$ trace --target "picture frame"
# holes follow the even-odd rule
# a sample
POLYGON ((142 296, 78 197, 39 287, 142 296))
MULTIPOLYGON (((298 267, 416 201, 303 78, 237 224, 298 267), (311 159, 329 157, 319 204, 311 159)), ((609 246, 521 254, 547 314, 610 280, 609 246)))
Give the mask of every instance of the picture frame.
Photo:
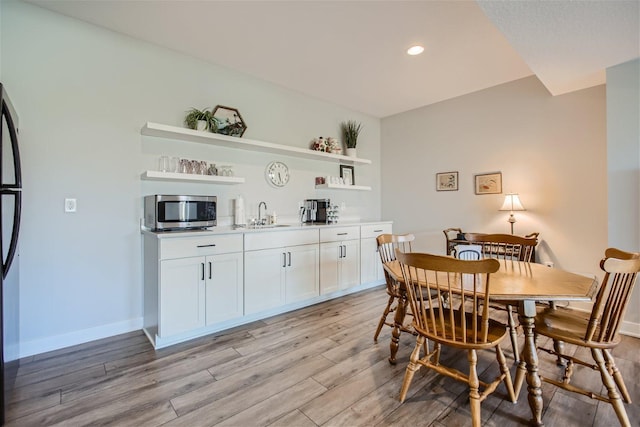
POLYGON ((458 191, 458 171, 448 172, 436 173, 436 191, 458 191))
POLYGON ((214 109, 212 115, 217 127, 216 133, 238 137, 242 137, 247 128, 247 126, 242 117, 238 109, 221 105, 217 105, 214 109))
POLYGON ((477 174, 474 176, 475 188, 475 195, 494 194, 498 194, 502 193, 502 176, 501 172, 493 172, 491 173, 477 174))
POLYGON ((344 180, 344 184, 347 185, 355 185, 355 177, 354 166, 344 165, 340 165, 340 177, 344 180))

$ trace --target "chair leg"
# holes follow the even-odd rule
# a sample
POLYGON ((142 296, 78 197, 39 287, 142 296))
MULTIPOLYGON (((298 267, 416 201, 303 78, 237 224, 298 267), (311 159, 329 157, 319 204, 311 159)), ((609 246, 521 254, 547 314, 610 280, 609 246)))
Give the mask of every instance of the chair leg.
POLYGON ((472 349, 468 350, 469 372, 468 382, 469 386, 469 398, 472 420, 472 427, 481 427, 481 402, 479 390, 479 380, 477 370, 477 355, 476 350, 472 349))
POLYGON ((612 374, 613 378, 619 389, 623 399, 625 403, 632 403, 631 398, 628 392, 622 376, 615 364, 614 359, 612 355, 608 349, 604 349, 603 352, 604 357, 608 371, 612 374))
POLYGON ((621 425, 624 427, 630 427, 630 422, 620 396, 617 391, 615 383, 606 366, 601 349, 592 348, 591 351, 593 358, 598 366, 601 375, 602 381, 608 392, 609 401, 612 405, 621 425))
POLYGON ((508 323, 511 341, 513 353, 513 355, 515 362, 519 362, 519 353, 517 337, 517 326, 513 314, 513 306, 507 304, 507 309, 508 323))
POLYGON ((564 343, 563 341, 553 340, 553 345, 554 351, 558 354, 556 362, 556 365, 560 367, 565 367, 566 365, 566 361, 560 356, 558 355, 563 354, 564 354, 564 343))
POLYGON ((394 296, 390 296, 386 307, 381 317, 376 330, 374 337, 374 341, 377 341, 377 339, 382 328, 386 321, 386 319, 388 315, 391 311, 391 307, 395 299, 395 297, 394 296))
POLYGON ((524 360, 521 360, 518 364, 517 370, 516 371, 516 375, 514 383, 514 388, 515 396, 518 397, 520 393, 521 388, 523 384, 527 373, 526 364, 524 360))
POLYGON ((420 367, 420 366, 417 362, 420 356, 420 350, 424 343, 425 338, 419 335, 416 339, 416 345, 414 349, 411 354, 409 363, 407 367, 401 388, 399 399, 401 403, 405 400, 409 387, 415 373, 420 367))
POLYGON ((517 399, 515 394, 511 377, 509 369, 506 363, 506 359, 502 350, 499 345, 496 348, 496 356, 501 372, 505 376, 504 379, 505 385, 512 403, 516 403, 517 399))

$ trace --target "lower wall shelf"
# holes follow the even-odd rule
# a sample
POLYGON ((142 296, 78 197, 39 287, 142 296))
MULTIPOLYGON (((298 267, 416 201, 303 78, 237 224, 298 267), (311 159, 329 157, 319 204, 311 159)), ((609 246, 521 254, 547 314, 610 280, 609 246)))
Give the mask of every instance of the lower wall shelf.
POLYGON ((177 181, 199 182, 203 183, 220 184, 228 185, 241 184, 245 182, 245 178, 240 177, 220 176, 203 175, 153 171, 146 171, 141 174, 141 179, 146 180, 177 181))
POLYGON ((363 191, 371 191, 371 186, 346 185, 348 184, 319 184, 314 186, 317 189, 335 189, 342 190, 363 191))

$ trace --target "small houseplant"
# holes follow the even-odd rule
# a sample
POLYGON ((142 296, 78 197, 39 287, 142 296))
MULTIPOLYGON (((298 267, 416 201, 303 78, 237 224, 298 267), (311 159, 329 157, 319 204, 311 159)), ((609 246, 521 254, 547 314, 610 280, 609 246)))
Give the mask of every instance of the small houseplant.
POLYGON ((362 128, 362 125, 352 120, 342 123, 341 126, 344 140, 346 147, 346 152, 348 156, 356 157, 356 151, 357 139, 360 132, 362 128))
POLYGON ((188 128, 196 130, 204 131, 217 132, 218 127, 216 122, 211 111, 206 109, 204 110, 200 110, 193 108, 188 111, 184 121, 184 123, 188 128))

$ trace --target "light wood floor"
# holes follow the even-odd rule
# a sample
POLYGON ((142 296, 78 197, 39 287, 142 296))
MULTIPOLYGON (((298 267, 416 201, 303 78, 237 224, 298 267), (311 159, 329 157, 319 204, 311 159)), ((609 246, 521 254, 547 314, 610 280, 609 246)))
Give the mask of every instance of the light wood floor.
MULTIPOLYGON (((466 385, 422 369, 415 377, 406 401, 400 405, 397 398, 409 354, 415 341, 411 335, 403 335, 397 366, 388 364, 390 329, 385 327, 377 343, 372 340, 376 323, 386 302, 386 294, 381 287, 267 319, 155 352, 142 332, 135 332, 27 358, 22 362, 17 380, 16 400, 8 407, 8 426, 42 426, 46 425, 187 426, 223 425, 248 426, 372 426, 376 425, 459 426, 470 425, 466 385)), ((543 384, 544 418, 546 426, 617 426, 613 410, 606 404, 543 384)), ((633 426, 640 426, 640 340, 627 338, 613 353, 635 403, 625 405, 633 426)), ((507 402, 504 388, 500 388, 482 403, 482 420, 486 426, 526 425, 530 415, 524 388, 517 404, 507 402)), ((479 367, 480 376, 491 379, 498 373, 493 352, 481 352, 479 367)), ((540 354, 542 373, 551 376, 560 374, 551 356, 540 354)), ((442 356, 466 369, 466 355, 446 351, 442 356)), ((585 372, 589 379, 581 383, 599 383, 597 372, 585 372)), ((502 347, 511 358, 508 338, 502 347)))

